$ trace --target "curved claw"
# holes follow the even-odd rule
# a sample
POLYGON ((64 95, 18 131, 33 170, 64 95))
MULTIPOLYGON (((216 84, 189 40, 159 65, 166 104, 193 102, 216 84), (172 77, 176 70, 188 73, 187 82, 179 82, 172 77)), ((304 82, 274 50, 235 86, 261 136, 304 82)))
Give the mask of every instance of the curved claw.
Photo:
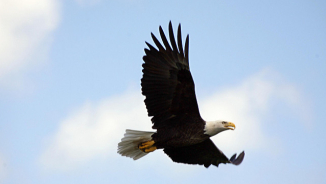
POLYGON ((236 158, 236 154, 235 154, 229 159, 232 164, 237 165, 241 164, 243 160, 245 155, 244 151, 242 152, 241 152, 239 156, 236 158))

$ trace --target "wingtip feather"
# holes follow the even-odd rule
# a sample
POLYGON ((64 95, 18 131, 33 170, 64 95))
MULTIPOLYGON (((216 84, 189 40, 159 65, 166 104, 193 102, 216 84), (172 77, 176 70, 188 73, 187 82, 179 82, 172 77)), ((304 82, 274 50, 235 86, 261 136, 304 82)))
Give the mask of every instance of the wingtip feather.
POLYGON ((244 158, 245 154, 244 150, 243 153, 242 151, 236 159, 236 154, 235 154, 230 158, 230 162, 235 165, 240 165, 242 162, 244 158))

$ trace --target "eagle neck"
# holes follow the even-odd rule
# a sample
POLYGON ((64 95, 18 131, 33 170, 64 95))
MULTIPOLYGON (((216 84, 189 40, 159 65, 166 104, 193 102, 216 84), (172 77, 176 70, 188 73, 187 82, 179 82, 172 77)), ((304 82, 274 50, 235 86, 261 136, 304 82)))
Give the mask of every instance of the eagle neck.
POLYGON ((211 136, 213 136, 217 134, 222 131, 224 130, 222 129, 221 129, 217 121, 205 121, 204 134, 211 136))

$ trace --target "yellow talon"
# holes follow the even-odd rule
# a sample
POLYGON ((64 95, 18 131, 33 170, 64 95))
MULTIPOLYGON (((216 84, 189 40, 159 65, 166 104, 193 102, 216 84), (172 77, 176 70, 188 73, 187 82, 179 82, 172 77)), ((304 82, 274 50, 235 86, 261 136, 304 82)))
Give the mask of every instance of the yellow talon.
POLYGON ((155 142, 152 140, 150 141, 144 142, 139 144, 138 147, 140 150, 146 153, 152 152, 153 151, 157 149, 157 147, 155 146, 153 146, 155 142))
POLYGON ((148 153, 156 150, 158 148, 155 146, 153 146, 147 149, 144 149, 143 152, 148 153))
POLYGON ((140 149, 144 149, 149 148, 152 146, 154 145, 152 144, 156 143, 152 140, 150 141, 144 142, 138 145, 139 150, 140 149))

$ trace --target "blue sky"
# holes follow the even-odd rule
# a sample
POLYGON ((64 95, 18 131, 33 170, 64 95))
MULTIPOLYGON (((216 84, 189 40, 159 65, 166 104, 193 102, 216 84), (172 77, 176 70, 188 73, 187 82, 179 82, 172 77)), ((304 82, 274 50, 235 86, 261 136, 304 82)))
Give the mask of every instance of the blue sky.
POLYGON ((118 1, 90 0, 70 0, 66 1, 44 0, 0 0, 0 182, 8 184, 25 183, 81 183, 217 183, 326 183, 326 148, 325 144, 326 74, 326 5, 325 1, 168 1, 156 2, 144 0, 122 0, 118 1), (150 33, 157 35, 160 24, 166 32, 170 19, 175 29, 181 22, 183 38, 190 34, 190 66, 196 86, 197 97, 202 117, 207 120, 223 119, 234 122, 238 128, 234 131, 227 131, 215 136, 212 141, 228 156, 245 150, 246 155, 241 166, 223 165, 216 168, 173 163, 160 149, 136 161, 116 154, 117 144, 123 136, 125 129, 151 130, 151 122, 147 115, 140 89, 141 67, 146 41, 152 43, 150 33))

